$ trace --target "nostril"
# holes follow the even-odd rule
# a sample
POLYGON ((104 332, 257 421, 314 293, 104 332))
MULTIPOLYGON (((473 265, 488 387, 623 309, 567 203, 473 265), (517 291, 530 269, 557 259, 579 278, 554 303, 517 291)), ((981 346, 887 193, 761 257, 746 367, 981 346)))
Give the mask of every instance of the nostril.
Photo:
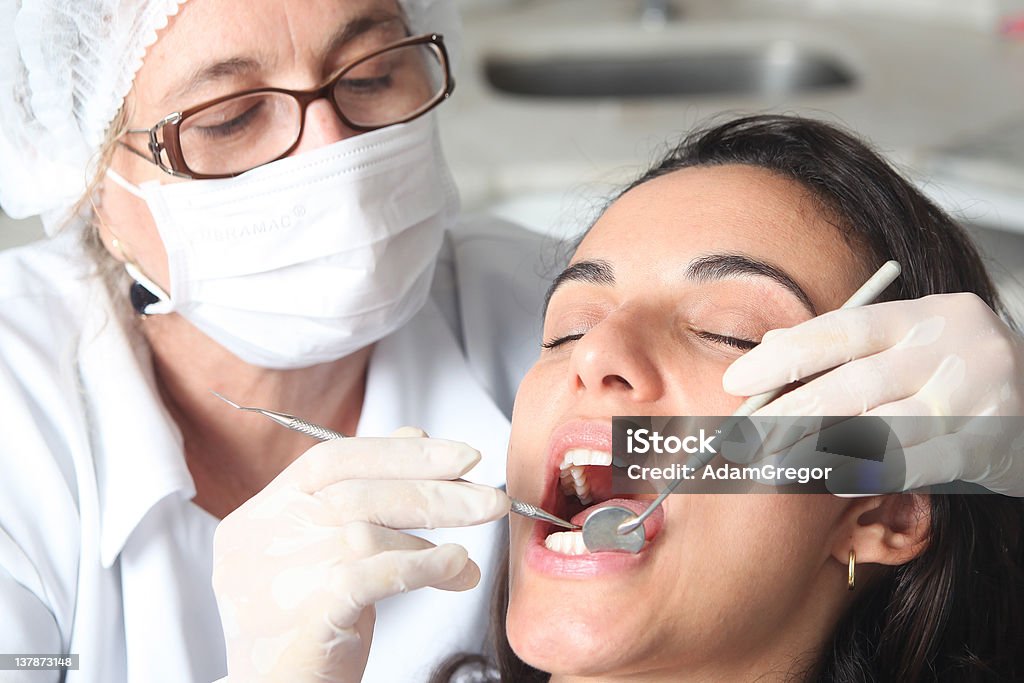
POLYGON ((619 387, 630 390, 634 388, 632 384, 625 378, 620 375, 608 375, 603 380, 604 386, 608 388, 615 388, 619 387))

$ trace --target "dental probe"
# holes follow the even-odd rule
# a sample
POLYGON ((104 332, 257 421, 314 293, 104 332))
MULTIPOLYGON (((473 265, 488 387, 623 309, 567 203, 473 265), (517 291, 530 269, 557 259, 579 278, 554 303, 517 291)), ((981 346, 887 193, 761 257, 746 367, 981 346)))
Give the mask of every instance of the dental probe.
MULTIPOLYGON (((350 438, 344 434, 288 414, 259 408, 242 406, 232 401, 218 392, 211 390, 213 394, 236 409, 258 413, 289 429, 305 434, 321 441, 350 438)), ((547 512, 533 505, 510 497, 511 505, 510 510, 515 513, 529 518, 548 522, 564 528, 576 530, 580 527, 547 512)), ((466 481, 460 479, 456 481, 466 481)))
POLYGON ((236 409, 247 411, 256 412, 265 416, 277 423, 289 429, 308 435, 321 441, 348 438, 345 434, 306 421, 292 415, 259 408, 242 406, 232 401, 218 392, 210 390, 213 394, 236 409))
MULTIPOLYGON (((643 523, 682 482, 683 478, 672 480, 640 515, 636 516, 624 508, 613 506, 598 510, 585 520, 583 527, 584 543, 589 551, 600 550, 625 550, 636 554, 642 548, 645 538, 643 523), (615 523, 614 533, 609 533, 615 523), (614 511, 601 514, 605 510, 614 511)), ((885 263, 842 305, 842 309, 852 308, 870 304, 901 274, 901 267, 898 262, 891 260, 885 263)), ((785 387, 780 387, 747 399, 729 418, 720 432, 724 434, 729 432, 738 418, 749 416, 781 395, 785 387)), ((713 453, 696 453, 685 464, 692 471, 704 468, 713 457, 713 453)))

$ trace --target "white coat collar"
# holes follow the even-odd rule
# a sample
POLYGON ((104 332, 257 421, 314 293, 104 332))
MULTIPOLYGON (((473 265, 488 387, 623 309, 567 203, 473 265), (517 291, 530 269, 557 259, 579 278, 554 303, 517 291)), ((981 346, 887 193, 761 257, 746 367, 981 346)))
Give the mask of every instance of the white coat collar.
MULTIPOLYGON (((100 512, 100 558, 104 567, 112 566, 135 528, 152 507, 168 495, 179 494, 185 502, 195 496, 195 485, 185 462, 182 435, 160 399, 154 380, 148 348, 120 324, 104 291, 100 296, 103 305, 88 305, 78 357, 82 394, 87 400, 86 407, 95 466, 100 512)), ((406 326, 377 343, 368 372, 366 392, 357 434, 383 436, 404 425, 420 426, 433 437, 463 440, 482 452, 482 461, 470 474, 471 480, 499 487, 505 483, 505 457, 510 431, 509 421, 475 378, 456 340, 432 300, 406 326)))
POLYGON ((112 566, 132 532, 150 509, 169 494, 180 493, 186 501, 195 496, 194 483, 186 464, 181 433, 159 398, 148 350, 138 335, 132 335, 119 320, 103 286, 92 287, 94 301, 88 301, 78 356, 79 379, 85 403, 90 445, 93 452, 100 513, 100 559, 104 567, 112 566))

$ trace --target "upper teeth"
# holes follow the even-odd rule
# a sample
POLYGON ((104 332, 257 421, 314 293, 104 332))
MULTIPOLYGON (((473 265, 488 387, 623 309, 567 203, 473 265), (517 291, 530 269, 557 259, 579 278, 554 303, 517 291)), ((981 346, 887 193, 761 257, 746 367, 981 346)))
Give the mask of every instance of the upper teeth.
POLYGON ((560 487, 563 494, 568 496, 575 494, 583 504, 588 505, 593 501, 586 475, 585 465, 609 466, 612 462, 612 456, 609 452, 577 448, 566 451, 560 466, 560 487))
POLYGON ((593 465, 610 466, 612 462, 612 455, 610 452, 579 448, 574 448, 565 452, 561 466, 563 470, 571 466, 593 465))

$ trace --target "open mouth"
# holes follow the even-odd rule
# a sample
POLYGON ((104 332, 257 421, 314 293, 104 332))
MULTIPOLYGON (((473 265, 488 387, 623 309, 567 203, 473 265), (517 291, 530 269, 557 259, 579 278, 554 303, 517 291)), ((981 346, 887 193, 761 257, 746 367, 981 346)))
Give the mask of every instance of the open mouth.
MULTIPOLYGON (((614 506, 624 507, 638 514, 644 510, 649 502, 629 496, 612 497, 612 455, 608 451, 577 447, 566 450, 558 467, 557 477, 551 484, 555 488, 551 510, 555 515, 581 526, 593 512, 603 507, 614 506)), ((544 545, 548 550, 563 555, 573 556, 590 554, 584 542, 582 531, 566 531, 548 523, 544 531, 544 545)), ((659 515, 645 523, 648 541, 656 534, 661 525, 659 515)))
MULTIPOLYGON (((571 448, 564 452, 562 461, 559 465, 554 510, 554 514, 581 526, 588 515, 602 503, 610 499, 612 486, 611 475, 612 454, 608 452, 584 448, 571 448)), ((582 531, 560 531, 552 525, 543 543, 552 552, 569 555, 580 555, 588 552, 584 543, 582 531)))
MULTIPOLYGON (((553 430, 549 440, 540 507, 581 527, 593 512, 604 507, 618 506, 639 514, 645 510, 656 494, 613 495, 612 438, 611 419, 570 419, 553 430)), ((532 528, 531 556, 536 568, 557 574, 567 572, 577 577, 593 570, 605 574, 617 567, 635 566, 635 561, 646 554, 647 545, 637 554, 625 552, 589 552, 583 540, 582 531, 570 531, 545 521, 534 521, 532 528)), ((643 523, 648 546, 666 522, 663 511, 658 507, 643 523)))

